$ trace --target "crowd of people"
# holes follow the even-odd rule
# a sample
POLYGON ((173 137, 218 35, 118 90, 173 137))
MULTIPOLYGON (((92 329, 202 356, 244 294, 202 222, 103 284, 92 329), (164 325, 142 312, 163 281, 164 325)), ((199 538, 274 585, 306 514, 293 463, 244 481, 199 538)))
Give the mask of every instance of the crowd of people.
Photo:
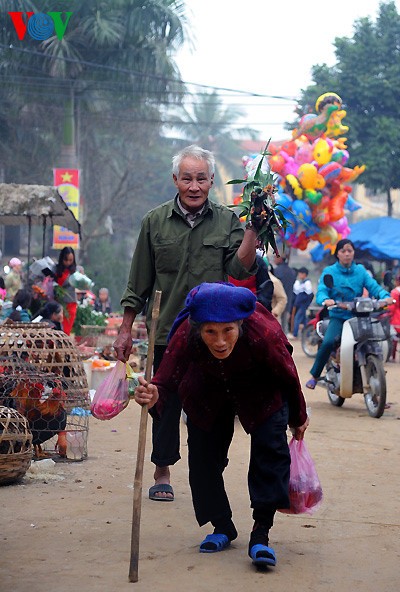
MULTIPOLYGON (((36 264, 36 271, 29 274, 25 272, 23 262, 14 256, 9 263, 9 272, 5 277, 0 279, 0 324, 21 323, 37 323, 46 324, 49 328, 69 335, 73 332, 78 306, 82 293, 75 287, 76 281, 72 277, 77 268, 74 249, 66 247, 60 251, 57 263, 52 271, 47 267, 43 268, 45 273, 39 272, 40 264, 36 264), (44 277, 41 281, 39 273, 44 277)), ((32 441, 35 461, 47 457, 49 453, 41 446, 57 435, 54 449, 61 458, 66 456, 66 435, 67 413, 64 402, 67 395, 64 391, 65 386, 62 377, 70 377, 70 369, 67 364, 61 368, 55 366, 51 368, 52 378, 47 382, 23 382, 9 378, 8 368, 2 367, 0 374, 0 403, 15 409, 26 417, 32 434, 32 441), (53 377, 59 373, 61 378, 59 382, 53 377)), ((111 304, 107 288, 100 288, 98 295, 98 305, 93 301, 93 308, 107 315, 111 313, 111 304)), ((28 353, 24 350, 19 357, 24 362, 31 363, 28 353)), ((47 340, 38 342, 47 348, 47 340)), ((110 352, 104 352, 104 357, 110 356, 110 352)), ((49 339, 54 346, 54 340, 49 339)))
MULTIPOLYGON (((23 268, 23 263, 18 257, 13 257, 9 262, 9 271, 4 278, 0 276, 0 322, 45 322, 52 328, 62 331, 68 335, 72 333, 77 313, 78 305, 87 292, 77 289, 70 281, 71 276, 80 268, 83 272, 83 268, 77 265, 74 248, 70 247, 65 247, 60 250, 57 263, 51 277, 47 274, 42 277, 47 287, 42 289, 26 280, 27 275, 23 268), (49 290, 48 283, 50 279, 51 289, 49 290)), ((108 289, 104 287, 99 289, 98 296, 94 295, 93 309, 107 315, 112 312, 112 308, 108 289)))

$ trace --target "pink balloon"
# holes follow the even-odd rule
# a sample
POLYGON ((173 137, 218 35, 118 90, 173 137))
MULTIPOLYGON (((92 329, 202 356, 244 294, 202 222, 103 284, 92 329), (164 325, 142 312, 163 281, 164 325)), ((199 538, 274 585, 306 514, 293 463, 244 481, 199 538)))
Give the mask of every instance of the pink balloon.
POLYGON ((344 216, 338 220, 334 222, 331 222, 331 226, 333 226, 337 232, 341 234, 343 239, 344 238, 349 234, 350 230, 348 223, 348 220, 346 216, 344 216), (344 232, 345 234, 347 231, 347 233, 344 237, 344 232))
POLYGON ((287 175, 291 174, 297 177, 297 173, 299 168, 298 162, 297 164, 292 157, 289 157, 286 162, 282 169, 282 175, 286 177, 287 175))
POLYGON ((296 153, 294 157, 296 164, 297 162, 300 166, 302 164, 311 162, 312 158, 312 148, 311 144, 304 142, 297 149, 296 153))

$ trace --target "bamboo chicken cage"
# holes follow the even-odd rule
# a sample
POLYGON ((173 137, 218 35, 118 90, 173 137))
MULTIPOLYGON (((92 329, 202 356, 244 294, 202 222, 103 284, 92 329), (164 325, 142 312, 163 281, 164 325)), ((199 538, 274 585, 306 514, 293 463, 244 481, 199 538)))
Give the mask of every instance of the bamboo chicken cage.
POLYGON ((32 441, 32 437, 27 419, 16 410, 4 406, 0 406, 0 485, 10 484, 18 480, 24 476, 30 465, 33 453, 32 441))
POLYGON ((36 456, 44 454, 40 445, 45 443, 47 451, 72 460, 81 460, 87 457, 87 444, 90 402, 89 391, 85 370, 78 350, 71 338, 62 332, 49 327, 46 323, 15 323, 0 326, 0 403, 10 405, 27 417, 33 432, 33 441, 36 456), (67 443, 73 444, 73 454, 67 454, 67 443), (58 438, 52 449, 52 439, 55 435, 58 438))

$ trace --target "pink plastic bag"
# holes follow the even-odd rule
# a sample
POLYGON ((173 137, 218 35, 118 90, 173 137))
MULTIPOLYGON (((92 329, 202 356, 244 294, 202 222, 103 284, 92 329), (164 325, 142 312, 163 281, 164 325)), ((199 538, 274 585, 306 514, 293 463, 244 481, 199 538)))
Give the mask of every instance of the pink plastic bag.
POLYGON ((289 445, 291 460, 289 487, 290 509, 279 510, 284 513, 295 514, 299 514, 303 513, 312 514, 318 509, 322 502, 323 494, 322 489, 315 466, 304 440, 296 440, 292 438, 289 445))
POLYGON ((126 375, 126 364, 118 360, 116 365, 107 377, 101 383, 97 389, 91 405, 91 412, 94 417, 101 420, 108 420, 119 414, 129 403, 128 382, 126 375))

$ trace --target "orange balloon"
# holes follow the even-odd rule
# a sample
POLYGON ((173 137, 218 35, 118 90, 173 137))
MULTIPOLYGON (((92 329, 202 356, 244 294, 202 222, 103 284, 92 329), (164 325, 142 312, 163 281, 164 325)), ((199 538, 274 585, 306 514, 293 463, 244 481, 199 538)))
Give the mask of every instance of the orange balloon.
POLYGON ((346 192, 342 191, 336 196, 331 199, 328 206, 328 210, 330 222, 335 222, 341 219, 344 215, 344 206, 347 200, 348 196, 346 192))
POLYGON ((286 161, 285 160, 283 156, 279 154, 276 154, 269 159, 269 163, 271 167, 271 170, 276 173, 281 174, 286 161))
POLYGON ((324 208, 319 205, 312 210, 312 218, 314 223, 318 226, 322 228, 328 225, 330 220, 328 208, 324 208))
POLYGON ((297 147, 295 141, 291 140, 284 142, 280 149, 282 152, 282 150, 286 152, 288 155, 293 157, 295 155, 297 147))

